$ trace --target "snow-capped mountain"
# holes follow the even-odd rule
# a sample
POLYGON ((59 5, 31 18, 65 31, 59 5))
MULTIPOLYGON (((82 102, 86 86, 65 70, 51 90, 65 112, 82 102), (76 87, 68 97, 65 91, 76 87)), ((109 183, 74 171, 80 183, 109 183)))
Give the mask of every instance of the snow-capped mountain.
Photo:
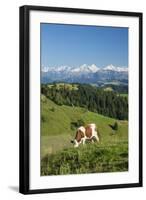
POLYGON ((109 65, 103 68, 103 70, 111 71, 124 72, 128 72, 128 68, 124 67, 116 67, 111 64, 112 65, 109 65))
POLYGON ((89 72, 94 73, 98 71, 99 70, 101 69, 99 68, 94 64, 90 65, 84 64, 78 67, 63 66, 53 67, 42 67, 42 70, 41 71, 45 73, 48 72, 64 72, 79 73, 84 73, 89 72))
POLYGON ((57 67, 42 67, 41 71, 45 73, 50 72, 66 72, 71 70, 71 67, 69 66, 59 66, 57 67))
POLYGON ((103 67, 98 67, 94 64, 90 65, 84 64, 83 65, 76 67, 68 66, 48 67, 42 67, 41 71, 42 73, 42 81, 43 83, 57 81, 71 82, 88 83, 96 83, 99 81, 123 80, 128 80, 128 68, 124 67, 118 67, 111 65, 110 65, 103 67))

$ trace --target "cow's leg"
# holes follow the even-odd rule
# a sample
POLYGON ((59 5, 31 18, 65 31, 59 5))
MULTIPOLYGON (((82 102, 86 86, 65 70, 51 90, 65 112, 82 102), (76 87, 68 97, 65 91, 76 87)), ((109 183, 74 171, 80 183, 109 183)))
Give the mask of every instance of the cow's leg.
POLYGON ((75 143, 74 146, 75 148, 79 146, 79 144, 75 139, 74 142, 75 143))
POLYGON ((85 145, 86 138, 82 138, 83 145, 85 145))
POLYGON ((92 136, 91 142, 94 143, 94 138, 92 136))

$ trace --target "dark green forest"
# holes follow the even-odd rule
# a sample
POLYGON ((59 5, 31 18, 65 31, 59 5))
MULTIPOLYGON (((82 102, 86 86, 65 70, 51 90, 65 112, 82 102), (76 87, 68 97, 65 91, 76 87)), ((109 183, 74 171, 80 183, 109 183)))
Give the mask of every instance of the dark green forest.
POLYGON ((103 86, 100 87, 104 89, 108 87, 111 87, 113 91, 117 92, 121 94, 127 94, 128 92, 128 86, 126 85, 121 84, 117 85, 111 84, 107 84, 103 86))
POLYGON ((105 91, 104 89, 93 86, 86 84, 61 84, 61 86, 60 87, 58 83, 53 83, 55 84, 42 84, 41 87, 41 93, 56 103, 56 104, 61 105, 76 106, 83 107, 90 111, 121 120, 127 120, 128 118, 128 100, 127 96, 122 96, 116 91, 105 91))

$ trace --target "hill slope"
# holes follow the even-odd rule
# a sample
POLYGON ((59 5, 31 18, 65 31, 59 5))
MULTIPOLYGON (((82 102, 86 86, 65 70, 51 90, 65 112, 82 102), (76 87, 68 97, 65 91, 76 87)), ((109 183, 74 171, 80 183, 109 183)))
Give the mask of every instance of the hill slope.
POLYGON ((128 170, 128 121, 120 121, 91 112, 84 108, 67 106, 60 106, 56 104, 52 101, 48 99, 44 96, 41 96, 41 112, 42 110, 41 125, 41 175, 49 175, 72 174, 90 173, 111 172, 122 172, 128 170), (77 122, 92 123, 96 123, 98 130, 100 134, 100 144, 91 144, 81 145, 77 148, 73 148, 72 143, 71 145, 70 140, 74 138, 77 127, 72 126, 73 124, 77 124, 77 122), (118 124, 118 129, 116 132, 112 127, 116 120, 118 124))
POLYGON ((127 142, 128 138, 128 122, 126 121, 121 121, 117 120, 107 117, 105 117, 96 113, 90 112, 86 109, 85 108, 66 106, 64 105, 60 106, 56 104, 42 95, 41 98, 41 133, 41 157, 43 157, 47 154, 54 153, 57 151, 67 147, 72 147, 70 140, 74 138, 76 130, 76 127, 72 127, 72 124, 76 123, 78 120, 82 121, 86 124, 91 123, 95 123, 97 126, 98 130, 100 134, 100 141, 101 139, 100 146, 105 145, 112 145, 123 142, 127 142), (117 121, 119 127, 117 131, 114 131, 111 126, 116 122, 114 121, 117 121))

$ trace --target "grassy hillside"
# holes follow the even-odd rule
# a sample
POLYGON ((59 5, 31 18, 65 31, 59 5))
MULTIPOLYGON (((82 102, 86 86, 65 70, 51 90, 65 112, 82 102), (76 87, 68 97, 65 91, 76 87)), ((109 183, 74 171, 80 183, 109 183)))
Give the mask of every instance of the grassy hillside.
POLYGON ((127 125, 128 125, 127 121, 118 120, 111 118, 92 112, 91 112, 84 108, 67 106, 64 105, 60 106, 56 104, 52 101, 48 99, 44 96, 42 94, 41 99, 41 122, 42 120, 41 135, 44 136, 57 135, 64 134, 68 134, 66 135, 73 133, 72 129, 71 131, 70 123, 78 120, 81 119, 87 124, 88 123, 95 123, 99 129, 100 133, 101 131, 103 132, 103 136, 108 133, 113 133, 113 129, 112 131, 110 124, 111 125, 116 121, 117 121, 119 125, 119 129, 118 133, 120 133, 122 129, 123 135, 121 136, 125 136, 125 133, 127 133, 127 125))
POLYGON ((112 171, 123 171, 127 169, 128 165, 128 121, 121 121, 100 115, 96 113, 90 112, 85 108, 66 106, 64 105, 60 106, 56 104, 42 95, 41 98, 41 163, 41 174, 44 175, 52 174, 85 173, 95 172, 112 171), (75 150, 70 142, 75 136, 76 128, 72 128, 71 124, 79 120, 84 121, 85 124, 91 123, 95 123, 97 127, 100 134, 100 144, 87 144, 84 148, 82 145, 75 150), (118 125, 118 129, 116 132, 113 128, 113 124, 117 121, 118 125), (93 162, 90 158, 93 153, 93 162), (90 165, 84 169, 85 165, 90 165), (94 156, 98 153, 98 157, 94 156), (78 168, 76 165, 78 162, 78 168))

